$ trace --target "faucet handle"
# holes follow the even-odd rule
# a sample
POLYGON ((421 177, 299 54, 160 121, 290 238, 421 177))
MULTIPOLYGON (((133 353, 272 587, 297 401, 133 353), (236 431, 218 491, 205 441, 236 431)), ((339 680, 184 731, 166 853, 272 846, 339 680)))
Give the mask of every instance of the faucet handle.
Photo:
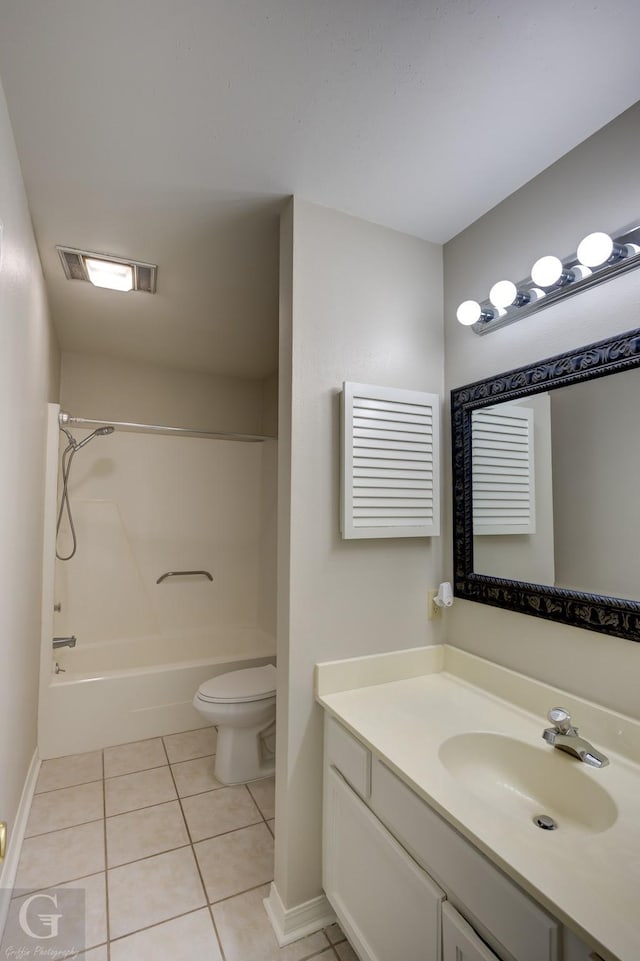
POLYGON ((571 722, 571 717, 568 711, 561 707, 557 707, 550 710, 547 716, 549 721, 553 723, 557 731, 562 734, 572 734, 576 732, 578 728, 574 728, 571 722))

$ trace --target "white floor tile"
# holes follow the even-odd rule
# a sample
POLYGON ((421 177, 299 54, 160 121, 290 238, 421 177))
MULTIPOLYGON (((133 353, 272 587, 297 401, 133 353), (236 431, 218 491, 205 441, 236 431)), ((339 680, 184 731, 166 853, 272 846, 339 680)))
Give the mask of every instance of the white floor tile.
POLYGON ((340 961, 359 961, 358 957, 352 946, 351 946, 347 940, 335 945, 335 950, 339 957, 340 961))
POLYGON ((273 879, 273 839, 265 824, 262 823, 194 844, 194 848, 205 886, 209 902, 213 902, 226 898, 267 882, 273 879))
POLYGON ((102 779, 103 775, 102 751, 81 754, 47 760, 42 762, 36 786, 36 793, 54 790, 88 782, 102 779))
POLYGON ((211 726, 201 729, 163 737, 170 764, 215 754, 217 733, 215 727, 211 726))
POLYGON ((180 797, 189 796, 219 788, 224 787, 214 776, 214 757, 209 756, 173 764, 172 769, 178 791, 180 797))
POLYGON ((107 945, 106 944, 92 949, 70 960, 71 961, 108 961, 107 945))
POLYGON ((103 818, 104 812, 103 785, 102 780, 34 795, 25 836, 29 837, 103 818))
POLYGON ((176 799, 177 795, 169 767, 166 766, 135 773, 105 780, 105 804, 107 817, 150 806, 176 799))
POLYGON ((36 890, 100 872, 105 870, 104 829, 103 821, 95 821, 85 824, 26 839, 23 844, 15 885, 16 890, 36 890))
POLYGON ((324 929, 325 933, 332 945, 345 940, 345 936, 339 924, 335 923, 324 929))
POLYGON ((115 747, 105 748, 104 753, 104 769, 106 778, 119 776, 158 767, 168 764, 161 737, 115 747))
POLYGON ((202 907, 207 904, 191 847, 158 855, 120 867, 110 869, 107 874, 108 882, 110 933, 112 938, 120 937, 202 907))
POLYGON ((203 909, 176 919, 168 921, 111 943, 111 961, 149 961, 153 959, 174 961, 222 961, 222 957, 208 909, 203 909))
POLYGON ((275 778, 273 777, 249 783, 248 787, 265 820, 273 819, 275 816, 275 778))
POLYGON ((178 800, 107 818, 106 825, 107 847, 107 867, 117 866, 189 844, 189 838, 178 800))
POLYGON ((184 798, 182 804, 192 841, 195 842, 257 823, 262 820, 260 812, 245 787, 239 786, 222 788, 217 790, 184 798))

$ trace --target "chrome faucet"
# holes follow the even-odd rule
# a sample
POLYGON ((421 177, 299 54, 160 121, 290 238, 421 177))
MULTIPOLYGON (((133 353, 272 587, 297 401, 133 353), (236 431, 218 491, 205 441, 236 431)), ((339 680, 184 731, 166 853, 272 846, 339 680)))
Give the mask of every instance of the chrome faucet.
POLYGON ((579 736, 577 727, 572 726, 570 714, 563 708, 559 707, 550 710, 547 716, 554 726, 544 730, 542 738, 556 748, 572 755, 581 761, 595 767, 600 768, 607 766, 610 762, 605 755, 598 751, 587 741, 579 736))
POLYGON ((55 637, 52 639, 53 649, 56 649, 64 647, 68 647, 72 648, 76 646, 77 640, 73 634, 72 636, 67 636, 55 637))

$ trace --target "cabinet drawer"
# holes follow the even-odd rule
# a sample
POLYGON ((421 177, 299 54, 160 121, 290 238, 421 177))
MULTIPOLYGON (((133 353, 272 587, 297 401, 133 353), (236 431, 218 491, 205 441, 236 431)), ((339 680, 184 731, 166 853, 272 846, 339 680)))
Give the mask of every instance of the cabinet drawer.
POLYGON ((361 797, 369 798, 371 794, 371 755, 368 749, 363 745, 335 720, 326 714, 325 719, 325 755, 329 765, 334 766, 361 797))
POLYGON ((372 808, 394 835, 445 890, 453 905, 470 920, 497 952, 511 956, 519 961, 558 961, 558 924, 457 832, 451 827, 383 764, 377 760, 373 767, 372 808))

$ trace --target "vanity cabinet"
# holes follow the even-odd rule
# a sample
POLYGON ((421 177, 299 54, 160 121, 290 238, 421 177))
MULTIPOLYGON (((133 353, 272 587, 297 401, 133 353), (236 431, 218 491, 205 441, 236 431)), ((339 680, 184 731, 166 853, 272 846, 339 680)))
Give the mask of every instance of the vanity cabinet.
POLYGON ((398 843, 334 768, 329 768, 326 791, 327 811, 324 858, 324 882, 327 895, 343 923, 352 943, 364 961, 440 961, 440 914, 444 893, 398 843))
POLYGON ((325 718, 323 881, 326 894, 361 961, 490 961, 560 961, 561 928, 560 924, 513 883, 353 735, 328 714, 325 718))

